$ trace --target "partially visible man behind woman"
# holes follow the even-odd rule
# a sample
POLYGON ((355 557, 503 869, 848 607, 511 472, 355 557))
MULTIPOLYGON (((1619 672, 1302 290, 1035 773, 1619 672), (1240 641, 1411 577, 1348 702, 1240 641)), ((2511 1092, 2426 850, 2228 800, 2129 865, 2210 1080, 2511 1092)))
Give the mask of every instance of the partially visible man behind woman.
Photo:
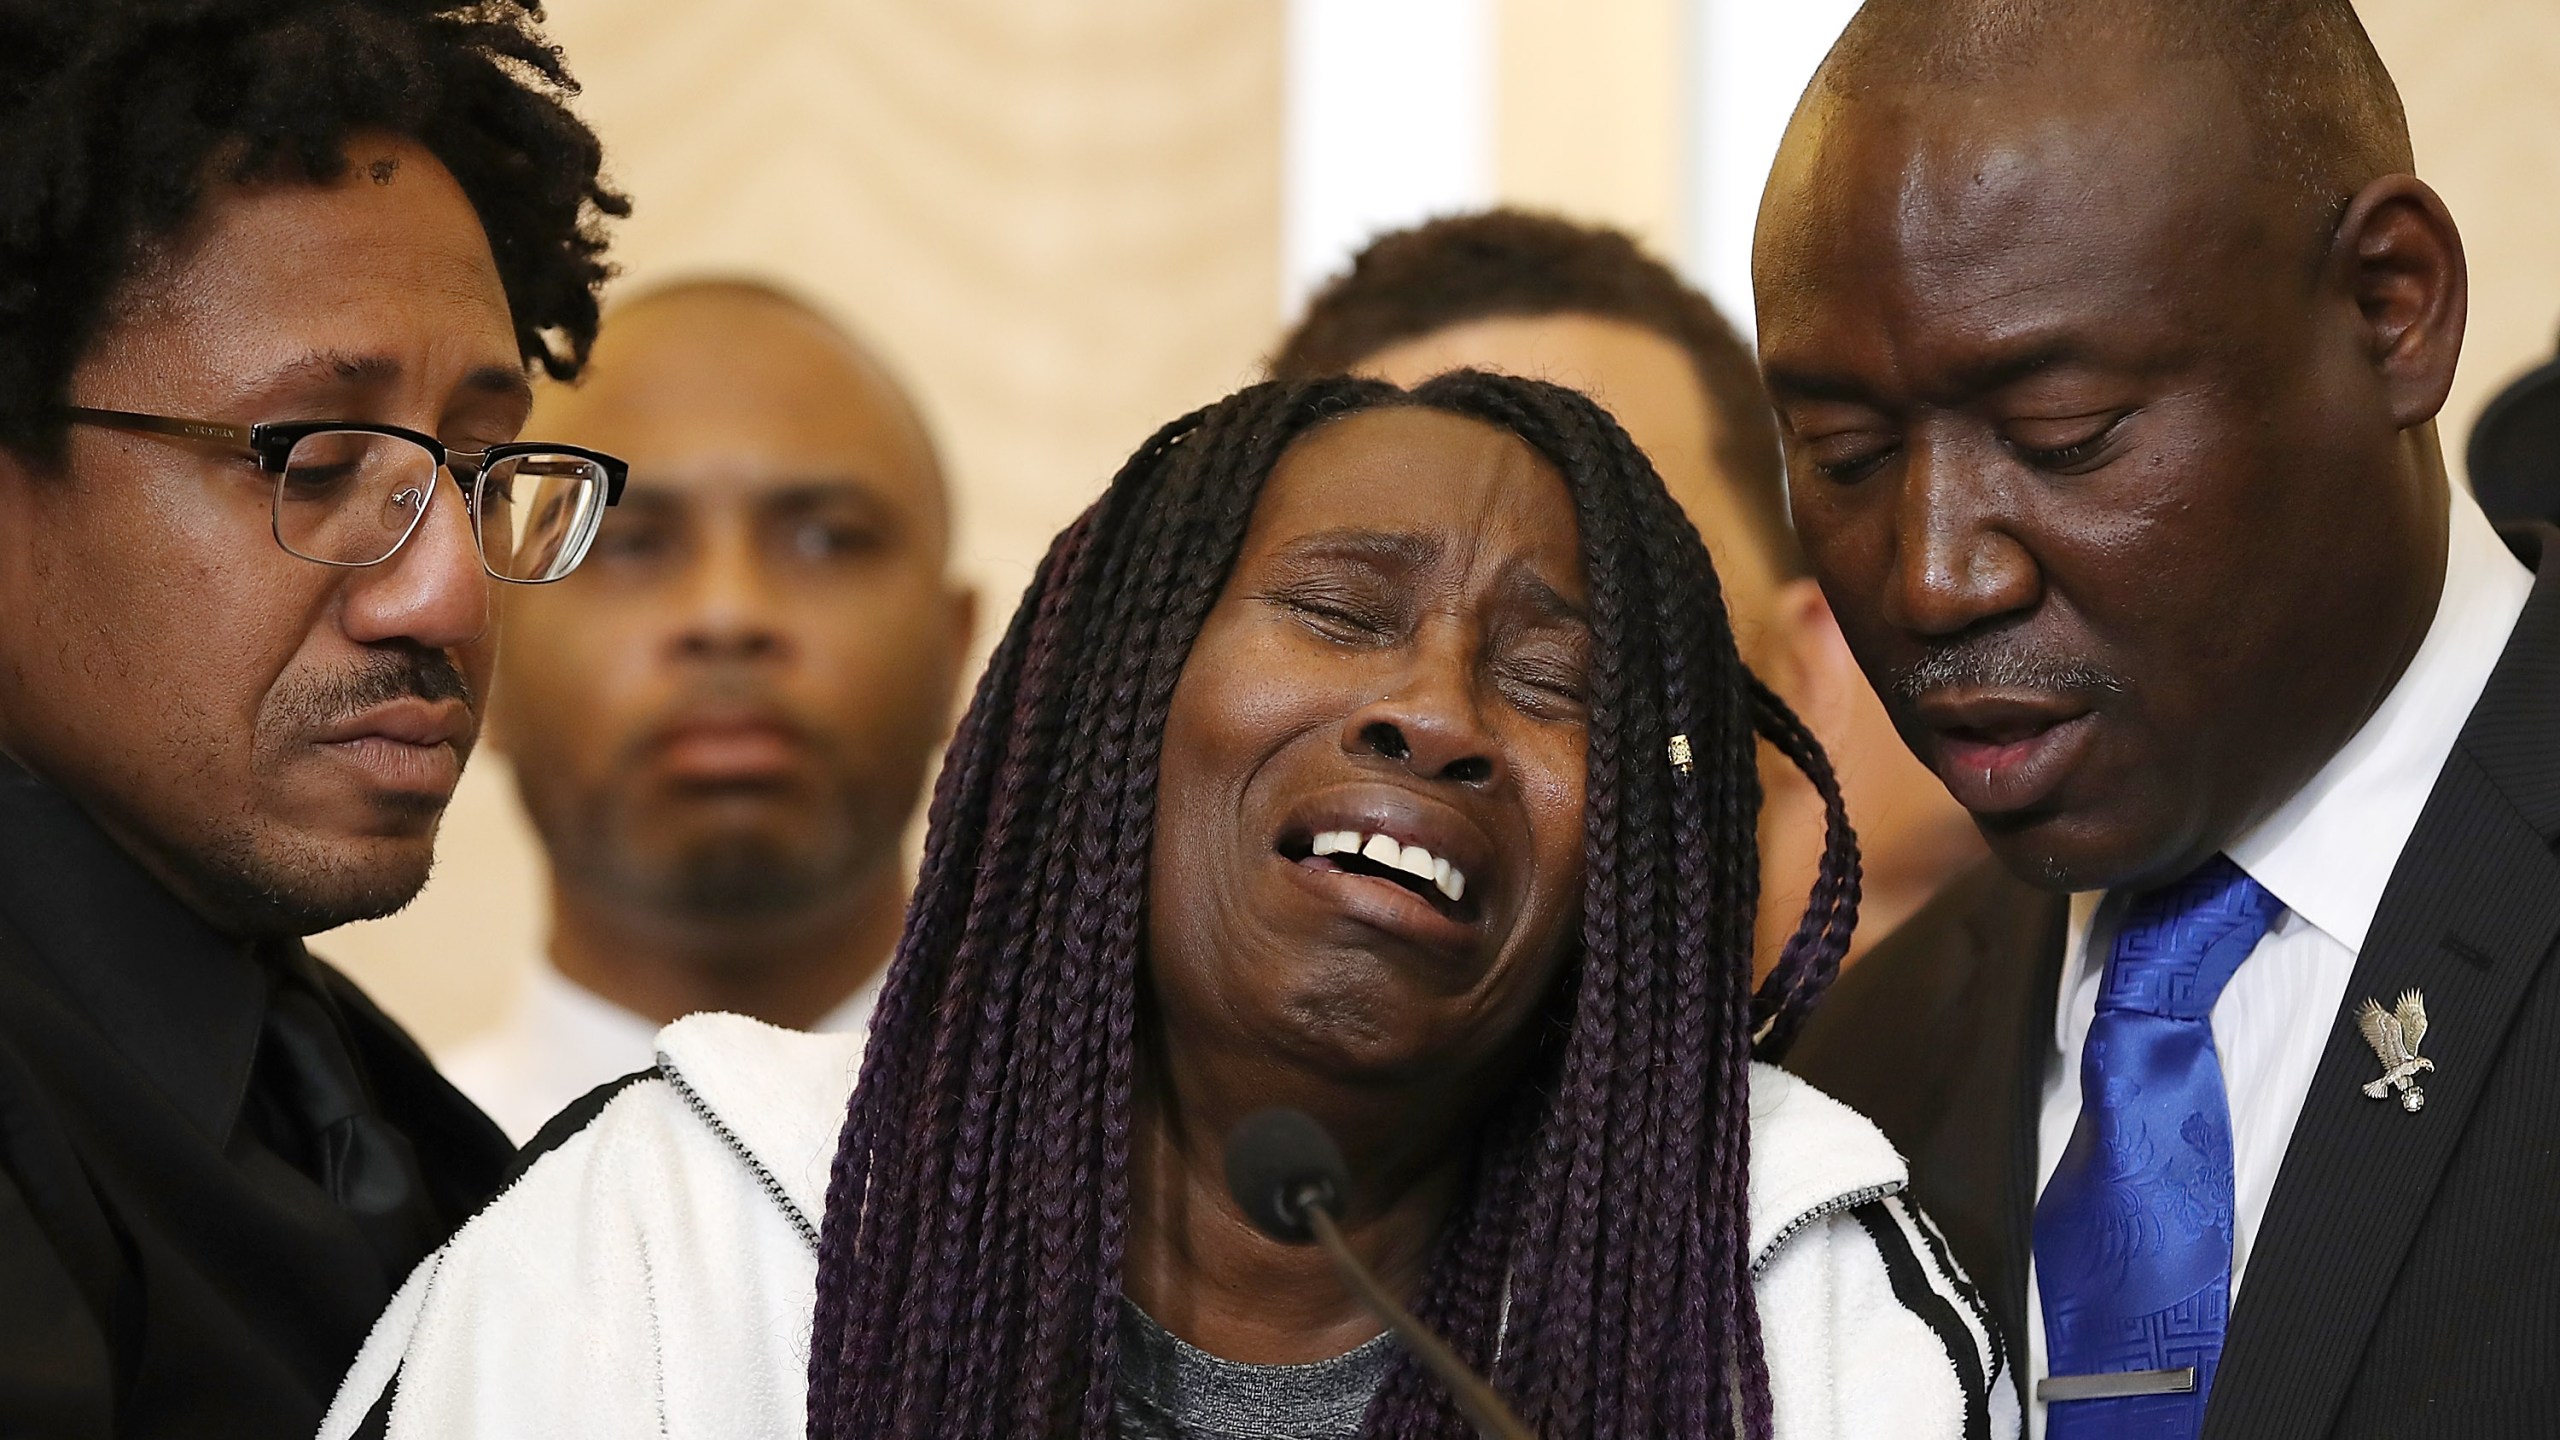
POLYGON ((1837 801, 1817 747, 1738 661, 1706 550, 1627 436, 1587 399, 1542 383, 1459 372, 1409 393, 1368 380, 1258 386, 1165 427, 1053 547, 991 663, 938 782, 923 874, 855 1087, 855 1043, 708 1015, 662 1032, 659 1069, 619 1090, 410 1281, 348 1378, 325 1435, 1460 1435, 1466 1422, 1313 1253, 1262 1237, 1229 1201, 1220 1158, 1231 1125, 1273 1102, 1315 1115, 1349 1155, 1349 1243, 1544 1435, 1989 1436, 2017 1428, 1999 1347, 1927 1223, 1901 1201, 1901 1161, 1864 1120, 1753 1058, 1782 1050, 1835 968, 1855 915, 1855 847, 1840 824, 1795 946, 1755 995, 1755 729, 1772 735, 1837 801))

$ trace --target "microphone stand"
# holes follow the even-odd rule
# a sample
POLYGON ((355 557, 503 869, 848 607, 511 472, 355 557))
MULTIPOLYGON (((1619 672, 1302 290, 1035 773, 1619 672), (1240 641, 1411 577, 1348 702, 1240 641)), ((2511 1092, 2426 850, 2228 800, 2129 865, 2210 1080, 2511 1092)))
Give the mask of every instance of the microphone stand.
POLYGON ((1484 1440, 1537 1440, 1533 1433, 1513 1413, 1498 1393, 1401 1305, 1353 1254, 1341 1236, 1330 1209, 1331 1193, 1309 1186, 1318 1193, 1301 1195, 1297 1200, 1305 1223, 1346 1284, 1381 1319, 1416 1358, 1449 1389, 1456 1404, 1484 1440))

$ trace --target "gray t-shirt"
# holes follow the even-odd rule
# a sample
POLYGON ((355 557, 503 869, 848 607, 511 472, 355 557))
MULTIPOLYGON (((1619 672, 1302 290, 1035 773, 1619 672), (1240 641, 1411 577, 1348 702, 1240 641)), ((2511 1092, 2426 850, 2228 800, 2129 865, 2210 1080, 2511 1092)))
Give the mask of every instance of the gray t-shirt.
POLYGON ((1383 1334, 1344 1355, 1308 1364, 1261 1365, 1232 1362, 1207 1353, 1174 1336, 1133 1305, 1122 1304, 1115 1406, 1120 1440, 1356 1440, 1368 1406, 1396 1353, 1392 1336, 1383 1334))

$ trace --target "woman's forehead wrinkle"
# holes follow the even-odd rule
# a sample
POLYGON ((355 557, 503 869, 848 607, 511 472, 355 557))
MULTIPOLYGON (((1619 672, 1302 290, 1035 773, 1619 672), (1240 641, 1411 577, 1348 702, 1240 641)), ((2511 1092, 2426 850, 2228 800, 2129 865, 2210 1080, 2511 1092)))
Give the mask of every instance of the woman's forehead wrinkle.
POLYGON ((1524 557, 1515 557, 1504 566, 1497 583, 1497 597, 1525 610, 1540 620, 1574 628, 1589 629, 1590 619, 1587 607, 1575 598, 1558 590, 1524 557))
POLYGON ((1338 559, 1364 562, 1383 569, 1410 571, 1426 568, 1439 558, 1444 546, 1438 538, 1424 534, 1354 526, 1337 526, 1292 538, 1279 546, 1276 558, 1288 563, 1338 559))

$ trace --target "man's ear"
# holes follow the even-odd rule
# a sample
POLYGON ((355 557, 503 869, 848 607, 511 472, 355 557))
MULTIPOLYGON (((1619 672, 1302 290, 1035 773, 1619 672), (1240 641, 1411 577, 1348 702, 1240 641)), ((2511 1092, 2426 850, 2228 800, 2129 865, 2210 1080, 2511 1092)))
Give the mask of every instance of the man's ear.
POLYGON ((2467 323, 2468 293, 2467 262, 2459 230, 2441 198, 2421 180, 2406 174, 2386 176, 2371 182, 2350 202, 2331 249, 2363 317, 2371 359, 2381 375, 2398 428, 2407 430, 2434 419, 2447 400, 2467 323))
POLYGON ((976 586, 953 580, 945 590, 945 612, 948 635, 947 657, 950 699, 946 702, 954 715, 967 698, 961 693, 962 679, 968 672, 968 662, 977 633, 981 596, 976 586))
POLYGON ((512 727, 504 722, 504 708, 495 703, 495 694, 503 686, 502 671, 493 665, 490 683, 491 695, 482 708, 484 717, 479 742, 482 749, 504 758, 511 766, 515 760, 510 740, 512 727))
POLYGON ((58 464, 47 465, 11 445, 0 443, 0 486, 23 488, 46 478, 58 478, 62 467, 58 464))
POLYGON ((980 605, 980 594, 976 586, 964 584, 955 587, 952 596, 953 649, 965 656, 975 641, 978 628, 980 605))
POLYGON ((1792 674, 1786 697, 1810 730, 1829 744, 1845 733, 1852 719, 1855 701, 1866 685, 1819 584, 1809 578, 1795 578, 1781 584, 1771 611, 1781 632, 1779 647, 1792 674))
MULTIPOLYGON (((0 443, 0 527, 19 528, 23 540, 26 515, 38 498, 38 489, 49 484, 59 485, 64 479, 60 466, 50 466, 15 448, 0 443)), ((12 537, 0 533, 0 543, 12 537)))
POLYGON ((489 671, 488 687, 480 707, 482 721, 479 744, 482 750, 500 756, 512 767, 517 759, 512 742, 514 726, 509 721, 509 706, 502 702, 509 688, 509 647, 505 639, 514 627, 508 620, 507 607, 529 600, 537 593, 536 587, 498 586, 497 631, 500 638, 489 671))

